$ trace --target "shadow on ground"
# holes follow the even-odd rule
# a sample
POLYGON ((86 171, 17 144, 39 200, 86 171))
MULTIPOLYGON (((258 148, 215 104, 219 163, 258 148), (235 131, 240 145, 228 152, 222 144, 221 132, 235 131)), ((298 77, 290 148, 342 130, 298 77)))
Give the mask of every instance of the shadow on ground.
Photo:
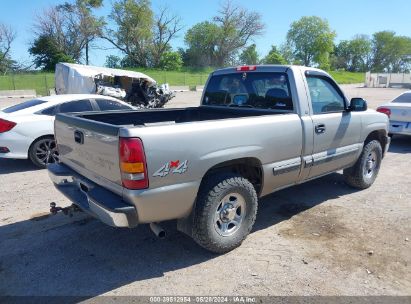
POLYGON ((21 172, 25 172, 39 170, 39 168, 35 167, 29 160, 13 159, 8 159, 0 158, 0 174, 16 173, 21 172))
MULTIPOLYGON (((117 229, 106 226, 96 220, 80 215, 71 219, 60 215, 55 216, 44 216, 0 227, 0 295, 71 295, 93 297, 134 282, 161 277, 168 272, 189 267, 218 257, 204 250, 198 246, 188 237, 176 231, 173 221, 165 224, 169 235, 164 241, 154 237, 146 224, 133 229, 117 229)), ((345 195, 354 191, 343 183, 341 174, 335 174, 304 184, 286 189, 261 199, 254 231, 267 228, 328 200, 345 195)), ((78 301, 73 297, 73 303, 78 301)))
POLYGON ((392 140, 388 151, 392 153, 403 153, 401 154, 407 153, 411 153, 411 136, 399 135, 393 135, 392 140))

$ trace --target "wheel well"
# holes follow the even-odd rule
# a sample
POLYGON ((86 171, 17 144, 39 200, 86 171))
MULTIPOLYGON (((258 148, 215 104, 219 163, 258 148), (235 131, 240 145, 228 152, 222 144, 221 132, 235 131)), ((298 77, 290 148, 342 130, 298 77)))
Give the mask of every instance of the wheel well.
POLYGON ((365 144, 373 140, 376 140, 380 142, 382 149, 383 153, 384 153, 387 142, 386 131, 384 130, 377 130, 370 133, 365 140, 365 144))
POLYGON ((258 159, 254 158, 241 158, 220 163, 214 166, 207 171, 202 180, 200 187, 206 179, 211 175, 221 172, 228 172, 237 174, 249 180, 253 185, 255 189, 258 196, 261 193, 263 181, 263 172, 261 163, 258 159))

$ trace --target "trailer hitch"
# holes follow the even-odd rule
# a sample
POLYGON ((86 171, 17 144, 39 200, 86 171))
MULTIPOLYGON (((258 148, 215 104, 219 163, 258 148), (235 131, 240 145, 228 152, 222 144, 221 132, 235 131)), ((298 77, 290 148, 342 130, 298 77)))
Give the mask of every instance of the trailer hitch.
POLYGON ((72 217, 74 212, 81 212, 82 210, 77 206, 73 204, 71 206, 65 207, 58 207, 55 202, 51 202, 53 203, 50 203, 50 214, 51 212, 54 216, 55 215, 59 212, 63 212, 63 214, 67 215, 71 217, 72 217))

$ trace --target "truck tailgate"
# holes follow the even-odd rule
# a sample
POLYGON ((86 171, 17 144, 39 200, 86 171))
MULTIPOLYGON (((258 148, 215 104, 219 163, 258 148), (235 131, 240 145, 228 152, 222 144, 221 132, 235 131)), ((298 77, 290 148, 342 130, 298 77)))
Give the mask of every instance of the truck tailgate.
POLYGON ((111 190, 122 196, 121 177, 119 162, 119 154, 118 139, 119 127, 74 116, 62 115, 57 115, 55 121, 55 137, 57 141, 60 157, 60 161, 94 182, 111 190))

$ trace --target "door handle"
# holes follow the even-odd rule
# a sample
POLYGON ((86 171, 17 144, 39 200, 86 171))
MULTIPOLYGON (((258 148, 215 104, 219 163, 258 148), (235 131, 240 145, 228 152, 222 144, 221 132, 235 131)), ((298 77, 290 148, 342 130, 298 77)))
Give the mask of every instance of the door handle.
POLYGON ((74 133, 74 138, 75 142, 77 142, 79 144, 83 144, 84 142, 84 134, 80 131, 76 130, 74 133))
POLYGON ((326 128, 325 124, 321 123, 319 125, 318 123, 315 127, 315 131, 318 135, 319 134, 325 133, 326 129, 326 128))

